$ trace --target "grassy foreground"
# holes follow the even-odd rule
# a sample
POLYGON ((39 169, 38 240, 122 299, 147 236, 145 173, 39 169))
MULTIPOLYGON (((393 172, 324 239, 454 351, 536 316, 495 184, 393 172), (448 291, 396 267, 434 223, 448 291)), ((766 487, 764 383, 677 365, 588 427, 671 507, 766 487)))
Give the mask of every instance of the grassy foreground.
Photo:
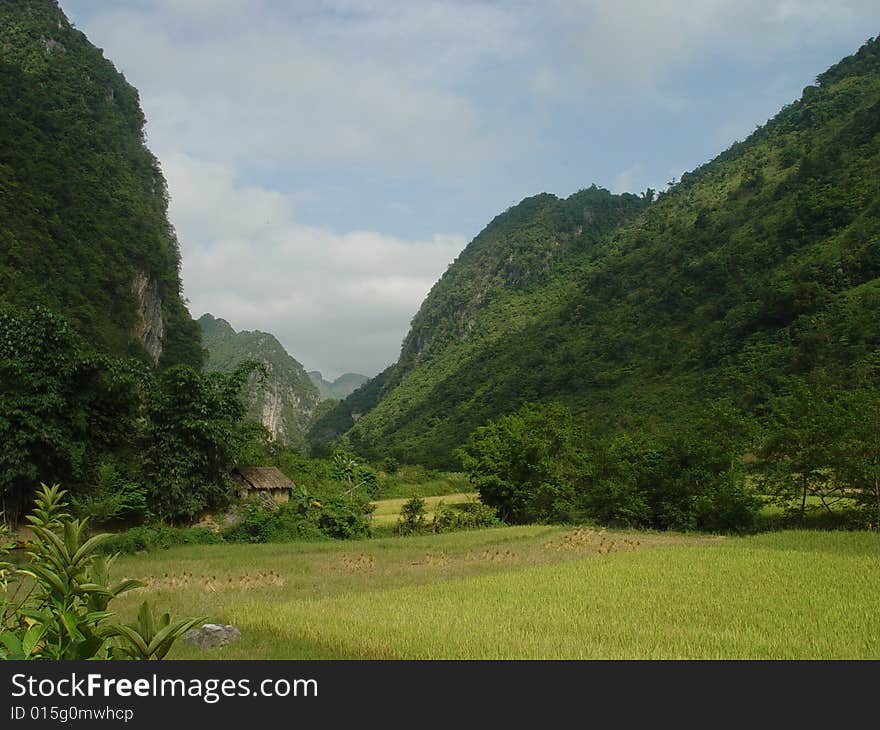
POLYGON ((145 597, 178 613, 203 614, 241 627, 243 641, 223 649, 201 652, 179 643, 171 657, 181 658, 880 658, 879 580, 880 537, 875 533, 780 532, 745 538, 713 538, 663 534, 602 533, 556 527, 519 527, 410 538, 391 538, 350 543, 194 546, 121 559, 113 574, 145 579, 149 587, 119 601, 127 615, 145 597))

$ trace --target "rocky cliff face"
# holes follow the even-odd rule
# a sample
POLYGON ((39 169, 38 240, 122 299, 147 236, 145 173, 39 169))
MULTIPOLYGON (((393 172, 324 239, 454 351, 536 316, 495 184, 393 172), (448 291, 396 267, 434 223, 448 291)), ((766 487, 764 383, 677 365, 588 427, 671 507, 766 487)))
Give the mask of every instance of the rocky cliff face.
POLYGON ((207 314, 199 319, 204 344, 208 352, 207 370, 231 372, 244 361, 252 360, 263 364, 266 369, 266 377, 252 377, 246 387, 245 398, 249 418, 262 424, 280 442, 295 448, 304 448, 304 436, 310 420, 320 400, 319 392, 300 363, 290 356, 273 335, 258 331, 235 331, 227 321, 207 314))
POLYGON ((151 359, 154 364, 158 363, 163 351, 163 342, 165 334, 165 324, 162 312, 162 300, 156 279, 148 276, 145 272, 137 271, 132 284, 132 290, 138 302, 137 313, 138 317, 133 334, 136 341, 140 343, 151 359))

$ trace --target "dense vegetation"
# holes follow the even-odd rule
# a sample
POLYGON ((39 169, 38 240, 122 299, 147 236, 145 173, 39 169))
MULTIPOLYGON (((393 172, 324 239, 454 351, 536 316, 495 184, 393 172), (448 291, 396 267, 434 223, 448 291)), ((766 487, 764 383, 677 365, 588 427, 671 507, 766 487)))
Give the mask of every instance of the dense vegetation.
POLYGON ((178 638, 204 619, 190 618, 172 622, 170 614, 155 615, 147 601, 142 603, 135 624, 114 623, 110 603, 123 594, 141 586, 138 581, 127 579, 114 584, 109 576, 113 559, 102 556, 97 549, 111 536, 107 533, 89 536, 86 521, 74 519, 66 512, 65 492, 56 486, 41 488, 36 497, 36 509, 27 517, 35 537, 31 543, 26 564, 22 569, 2 560, 11 550, 0 533, 0 659, 16 660, 37 659, 71 660, 130 659, 163 659, 178 638))
POLYGON ((223 505, 230 495, 229 473, 250 436, 240 426, 244 412, 239 390, 254 366, 248 363, 231 375, 216 373, 202 374, 187 365, 176 365, 159 371, 135 358, 118 358, 94 352, 63 318, 40 306, 22 313, 0 310, 0 508, 14 521, 28 506, 38 482, 62 482, 83 514, 109 521, 116 518, 138 519, 147 515, 172 520, 189 520, 202 510, 223 505))
POLYGON ((774 422, 766 429, 724 401, 716 403, 699 418, 661 435, 641 431, 611 435, 585 432, 561 404, 529 404, 476 430, 458 453, 484 504, 495 508, 506 522, 591 522, 614 526, 718 532, 746 531, 754 528, 761 507, 773 502, 803 525, 810 511, 823 510, 834 526, 866 526, 880 522, 880 398, 876 389, 841 391, 800 389, 773 402, 774 422))
POLYGON ((205 313, 198 321, 207 353, 206 370, 230 374, 244 362, 253 361, 260 363, 265 370, 259 376, 253 375, 245 388, 244 395, 248 419, 263 424, 277 441, 286 446, 302 450, 305 446, 305 432, 320 399, 319 391, 298 361, 288 354, 282 345, 273 335, 258 331, 236 331, 224 320, 205 313))
POLYGON ((1 0, 0 5, 0 304, 28 307, 40 305, 65 316, 97 351, 148 358, 137 337, 142 305, 132 287, 140 276, 153 300, 146 305, 162 323, 161 362, 164 366, 183 362, 199 368, 202 356, 198 330, 181 299, 178 242, 167 218, 168 192, 157 161, 144 145, 144 119, 136 92, 83 34, 72 27, 53 0, 1 0))
POLYGON ((366 385, 360 392, 379 389, 375 407, 350 427, 347 436, 354 448, 371 457, 389 455, 434 466, 457 467, 454 451, 475 428, 528 402, 560 401, 588 431, 643 433, 662 439, 702 414, 713 400, 730 397, 737 409, 770 423, 779 397, 799 389, 875 389, 880 359, 880 42, 873 40, 818 78, 817 83, 760 129, 707 164, 685 176, 649 206, 646 199, 617 198, 599 190, 585 191, 564 202, 547 195, 530 198, 496 219, 468 247, 427 297, 404 343, 401 359, 377 386, 366 385))

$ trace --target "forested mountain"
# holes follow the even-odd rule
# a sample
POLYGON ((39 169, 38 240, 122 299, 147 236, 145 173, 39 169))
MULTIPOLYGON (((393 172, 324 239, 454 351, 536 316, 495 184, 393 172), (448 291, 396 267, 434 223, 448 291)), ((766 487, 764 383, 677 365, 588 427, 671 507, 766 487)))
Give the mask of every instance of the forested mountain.
POLYGON ((370 379, 366 376, 355 373, 345 373, 332 381, 326 380, 320 371, 310 371, 308 375, 319 391, 322 400, 333 399, 344 399, 359 387, 370 379))
POLYGON ((561 400, 586 424, 598 430, 630 425, 662 429, 684 422, 714 397, 731 397, 741 409, 757 414, 785 384, 822 378, 842 387, 861 385, 880 371, 880 43, 874 40, 824 73, 767 124, 708 163, 686 175, 654 202, 592 188, 563 201, 547 194, 530 198, 494 220, 466 249, 426 298, 403 344, 400 360, 373 390, 378 403, 347 432, 353 446, 371 456, 390 455, 434 465, 454 464, 452 453, 476 427, 529 401, 561 400))
POLYGON ((235 331, 227 321, 205 313, 198 321, 208 356, 205 370, 231 374, 245 361, 256 361, 266 368, 265 375, 253 374, 245 387, 245 401, 249 419, 262 423, 276 439, 288 446, 302 448, 307 425, 320 399, 319 392, 299 362, 289 355, 281 344, 273 335, 258 331, 235 331))
POLYGON ((81 32, 72 27, 54 0, 0 0, 0 304, 22 307, 41 305, 64 316, 94 349, 118 355, 134 355, 165 365, 184 362, 199 367, 202 359, 198 328, 181 300, 178 243, 167 218, 168 192, 157 161, 144 145, 144 119, 136 92, 81 32))

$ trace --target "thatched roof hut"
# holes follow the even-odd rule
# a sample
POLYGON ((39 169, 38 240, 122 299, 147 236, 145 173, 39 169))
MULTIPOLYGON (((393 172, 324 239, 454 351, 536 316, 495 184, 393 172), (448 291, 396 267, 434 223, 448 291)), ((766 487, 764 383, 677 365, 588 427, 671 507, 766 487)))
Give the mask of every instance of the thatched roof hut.
POLYGON ((275 467, 241 467, 234 470, 232 477, 240 486, 240 495, 244 497, 259 494, 270 495, 275 502, 285 502, 289 500, 293 484, 291 480, 275 467))

